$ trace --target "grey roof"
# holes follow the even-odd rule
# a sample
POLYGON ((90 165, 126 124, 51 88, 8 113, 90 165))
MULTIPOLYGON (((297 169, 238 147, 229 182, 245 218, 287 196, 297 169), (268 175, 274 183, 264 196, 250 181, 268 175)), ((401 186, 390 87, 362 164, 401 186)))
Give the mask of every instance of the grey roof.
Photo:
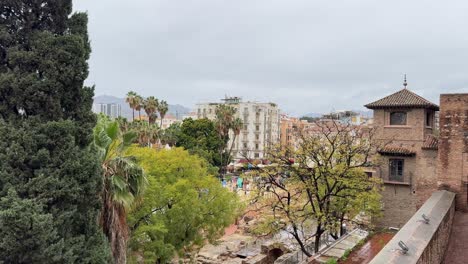
POLYGON ((370 109, 395 108, 425 108, 432 109, 437 111, 439 110, 439 106, 435 104, 412 92, 405 88, 397 92, 374 102, 364 105, 370 109))

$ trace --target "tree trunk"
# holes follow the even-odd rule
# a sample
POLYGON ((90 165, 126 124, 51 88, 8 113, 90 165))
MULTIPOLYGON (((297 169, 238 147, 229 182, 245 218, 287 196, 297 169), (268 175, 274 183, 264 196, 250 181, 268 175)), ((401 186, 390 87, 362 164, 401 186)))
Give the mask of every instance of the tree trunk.
POLYGON ((139 120, 141 120, 141 110, 139 110, 139 120))
POLYGON ((318 225, 316 231, 315 241, 314 248, 315 253, 317 253, 319 251, 320 247, 320 240, 322 233, 323 235, 323 230, 321 229, 321 225, 318 225))
POLYGON ((344 235, 346 232, 345 228, 343 228, 344 220, 344 213, 340 219, 340 237, 344 235))
POLYGON ((132 116, 133 114, 132 121, 136 120, 135 119, 135 111, 132 107, 132 116))
POLYGON ((225 171, 227 171, 227 167, 229 164, 230 157, 232 152, 233 146, 234 146, 237 135, 235 134, 234 133, 233 142, 231 144, 228 154, 227 160, 226 163, 225 171))
POLYGON ((313 254, 310 253, 308 248, 304 244, 299 235, 297 227, 293 224, 293 232, 291 232, 291 233, 298 243, 300 247, 302 252, 308 257, 311 257, 313 254))
POLYGON ((126 264, 127 241, 128 237, 128 227, 127 227, 125 210, 123 205, 113 202, 112 197, 108 189, 104 191, 104 205, 101 211, 100 222, 104 233, 108 239, 111 250, 113 261, 114 264, 126 264))
POLYGON ((126 222, 126 215, 122 212, 124 212, 122 205, 114 205, 113 212, 111 230, 110 236, 111 235, 110 243, 113 257, 114 257, 114 264, 127 264, 126 260, 127 242, 128 232, 126 222))

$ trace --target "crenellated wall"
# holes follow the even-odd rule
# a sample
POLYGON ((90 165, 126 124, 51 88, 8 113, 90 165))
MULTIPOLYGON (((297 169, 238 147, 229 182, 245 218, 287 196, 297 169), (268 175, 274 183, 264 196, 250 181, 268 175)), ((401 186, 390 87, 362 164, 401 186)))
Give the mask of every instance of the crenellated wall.
POLYGON ((456 204, 457 210, 468 212, 468 194, 467 190, 468 178, 468 94, 442 94, 440 97, 440 129, 438 159, 438 172, 437 170, 439 188, 444 188, 449 189, 457 193, 457 200, 456 204))
POLYGON ((448 244, 455 208, 455 193, 443 190, 433 192, 433 194, 413 216, 399 231, 369 264, 381 264, 385 263, 394 264, 426 264, 439 263, 443 260, 445 251, 448 244), (402 253, 398 245, 399 241, 403 241, 408 246, 409 250, 406 254, 402 253), (424 222, 422 217, 423 213, 430 220, 428 225, 424 222))

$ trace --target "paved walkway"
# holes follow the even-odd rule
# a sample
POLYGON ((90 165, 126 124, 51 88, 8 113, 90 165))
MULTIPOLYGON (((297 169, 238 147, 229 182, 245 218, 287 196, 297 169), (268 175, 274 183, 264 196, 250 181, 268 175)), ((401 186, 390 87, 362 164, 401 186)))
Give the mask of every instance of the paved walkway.
POLYGON ((358 229, 354 229, 354 230, 342 237, 329 247, 322 251, 319 255, 315 257, 315 262, 322 263, 327 263, 331 259, 339 259, 345 254, 346 250, 352 249, 360 241, 364 239, 368 236, 368 232, 364 230, 358 229))
POLYGON ((445 255, 444 264, 464 264, 468 263, 468 213, 464 213, 456 211, 453 222, 452 229, 449 241, 448 248, 445 255))

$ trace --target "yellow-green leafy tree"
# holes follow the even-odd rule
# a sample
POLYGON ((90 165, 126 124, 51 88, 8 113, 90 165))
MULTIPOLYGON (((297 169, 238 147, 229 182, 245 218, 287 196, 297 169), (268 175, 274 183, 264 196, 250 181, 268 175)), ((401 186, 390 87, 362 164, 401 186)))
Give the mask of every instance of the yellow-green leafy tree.
POLYGON ((129 150, 128 154, 137 158, 138 162, 145 170, 149 183, 142 200, 133 210, 129 217, 129 226, 131 231, 130 248, 134 256, 138 255, 144 258, 145 263, 165 263, 177 253, 189 252, 194 246, 199 246, 208 241, 212 241, 222 235, 225 227, 232 223, 238 211, 238 202, 234 194, 227 191, 213 176, 208 174, 209 166, 205 160, 180 148, 176 148, 169 150, 159 150, 134 147, 129 150))

